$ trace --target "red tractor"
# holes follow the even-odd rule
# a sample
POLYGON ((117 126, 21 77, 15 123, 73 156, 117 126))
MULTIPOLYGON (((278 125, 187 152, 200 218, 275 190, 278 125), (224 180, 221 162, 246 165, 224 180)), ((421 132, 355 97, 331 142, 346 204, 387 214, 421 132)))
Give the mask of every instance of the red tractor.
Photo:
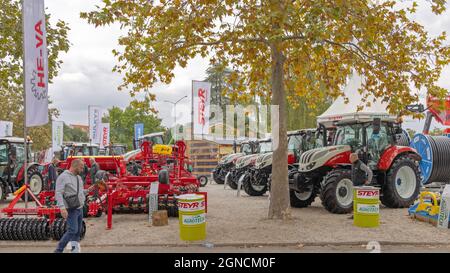
MULTIPOLYGON (((25 172, 24 166, 25 158, 24 138, 8 137, 5 138, 0 138, 0 200, 3 200, 7 197, 8 193, 12 193, 19 189, 24 184, 25 172)), ((41 167, 39 164, 30 162, 31 155, 30 148, 27 149, 28 157, 27 172, 30 189, 37 196, 44 188, 43 178, 40 171, 41 167)), ((31 141, 28 142, 28 147, 30 147, 31 141)))
POLYGON ((386 206, 392 208, 405 208, 413 204, 419 194, 421 183, 420 170, 418 166, 421 158, 415 149, 403 146, 398 146, 396 135, 401 133, 401 127, 389 118, 376 118, 361 120, 343 121, 335 123, 336 129, 334 140, 334 145, 311 150, 301 154, 298 171, 290 176, 289 182, 290 186, 290 199, 292 207, 304 207, 303 201, 297 197, 309 193, 315 196, 320 195, 324 207, 330 212, 340 214, 352 212, 353 206, 353 186, 351 168, 349 157, 352 152, 357 152, 362 160, 373 170, 374 177, 370 184, 381 188, 381 202, 386 206))

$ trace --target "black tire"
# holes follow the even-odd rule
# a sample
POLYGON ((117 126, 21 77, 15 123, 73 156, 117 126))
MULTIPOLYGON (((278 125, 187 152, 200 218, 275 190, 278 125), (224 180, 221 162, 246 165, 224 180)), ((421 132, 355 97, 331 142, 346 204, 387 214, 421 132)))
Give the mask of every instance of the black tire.
POLYGON ((218 184, 224 184, 225 181, 224 178, 220 177, 220 175, 219 175, 221 171, 220 169, 221 168, 217 169, 213 172, 213 180, 218 184))
POLYGON ((169 172, 167 170, 163 169, 159 171, 158 178, 159 183, 168 185, 169 183, 169 172))
POLYGON ((208 178, 206 176, 202 175, 203 176, 200 176, 197 178, 200 184, 200 187, 204 187, 206 186, 208 182, 208 178))
POLYGON ((353 188, 349 189, 348 187, 342 186, 339 184, 345 179, 351 182, 351 170, 343 169, 335 169, 328 173, 324 180, 324 184, 322 185, 321 194, 322 205, 326 208, 325 209, 332 213, 339 214, 344 214, 352 212, 353 208, 353 188), (345 204, 339 201, 338 196, 350 198, 351 195, 351 203, 345 204))
POLYGON ((238 186, 237 183, 238 182, 234 180, 231 175, 228 178, 228 184, 233 190, 237 190, 238 186))
POLYGON ((0 180, 0 201, 2 201, 6 199, 7 195, 7 188, 5 184, 3 183, 1 179, 0 180))
MULTIPOLYGON (((44 189, 44 181, 41 174, 38 170, 34 168, 30 168, 28 171, 28 183, 30 183, 30 188, 33 194, 37 197, 44 189)), ((21 197, 25 202, 25 194, 21 197)), ((23 186, 24 181, 23 181, 19 184, 23 186)), ((32 200, 29 196, 29 201, 32 200)))
POLYGON ((262 187, 263 186, 257 186, 262 188, 260 189, 255 189, 254 185, 252 183, 250 178, 248 174, 245 174, 245 176, 243 179, 243 183, 242 181, 244 191, 250 196, 261 196, 267 192, 268 188, 267 184, 262 187))
POLYGON ((291 207, 300 208, 304 208, 310 206, 314 201, 319 193, 320 189, 316 185, 312 185, 311 188, 311 195, 307 196, 307 198, 303 198, 298 194, 300 193, 293 190, 289 190, 290 196, 290 203, 291 207))
POLYGON ((418 197, 420 193, 421 182, 420 177, 420 171, 415 161, 411 158, 407 156, 401 156, 394 161, 391 167, 387 173, 386 181, 382 188, 382 194, 380 199, 383 205, 390 208, 407 208, 411 206, 418 197), (414 186, 414 189, 411 188, 411 194, 406 197, 402 197, 399 193, 397 189, 396 184, 402 183, 401 179, 397 178, 397 172, 402 168, 409 168, 414 174, 415 182, 411 182, 411 186, 414 186))

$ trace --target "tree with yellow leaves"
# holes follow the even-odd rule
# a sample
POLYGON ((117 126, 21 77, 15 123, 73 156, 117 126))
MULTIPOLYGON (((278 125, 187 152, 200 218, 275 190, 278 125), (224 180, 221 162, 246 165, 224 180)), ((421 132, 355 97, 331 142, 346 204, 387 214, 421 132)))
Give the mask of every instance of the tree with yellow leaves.
MULTIPOLYGON (((401 113, 407 105, 419 100, 419 94, 411 90, 412 86, 418 89, 425 88, 431 96, 442 98, 447 91, 436 84, 443 68, 449 62, 450 50, 445 44, 446 33, 432 39, 421 25, 409 19, 409 15, 415 13, 417 8, 416 2, 409 2, 407 7, 399 7, 395 1, 343 0, 165 0, 154 1, 141 0, 103 0, 103 7, 80 15, 96 26, 118 23, 128 32, 118 40, 122 50, 114 50, 118 62, 114 70, 124 74, 124 84, 119 88, 128 88, 132 94, 151 87, 157 82, 170 83, 174 76, 173 71, 176 66, 185 67, 190 59, 198 55, 230 68, 236 76, 230 76, 235 82, 234 92, 250 96, 257 95, 271 99, 271 104, 279 106, 279 116, 272 115, 272 125, 278 124, 279 130, 272 132, 274 141, 277 145, 274 153, 269 218, 290 218, 287 168, 286 117, 286 98, 303 97, 309 106, 328 97, 336 97, 344 95, 342 91, 348 76, 355 72, 363 76, 364 84, 359 91, 366 97, 371 94, 388 104, 390 113, 401 113)), ((436 15, 444 12, 446 1, 440 0, 427 1, 436 15)))

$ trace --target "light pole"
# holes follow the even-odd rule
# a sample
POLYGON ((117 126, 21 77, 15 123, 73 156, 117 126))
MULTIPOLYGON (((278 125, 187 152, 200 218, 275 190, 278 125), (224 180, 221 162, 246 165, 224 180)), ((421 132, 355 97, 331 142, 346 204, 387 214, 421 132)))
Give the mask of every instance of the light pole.
POLYGON ((185 98, 187 98, 187 95, 181 98, 177 101, 175 103, 167 100, 164 100, 164 102, 170 103, 174 105, 174 109, 175 123, 175 127, 174 142, 176 141, 177 133, 177 122, 176 118, 177 114, 176 110, 176 106, 179 102, 185 98))

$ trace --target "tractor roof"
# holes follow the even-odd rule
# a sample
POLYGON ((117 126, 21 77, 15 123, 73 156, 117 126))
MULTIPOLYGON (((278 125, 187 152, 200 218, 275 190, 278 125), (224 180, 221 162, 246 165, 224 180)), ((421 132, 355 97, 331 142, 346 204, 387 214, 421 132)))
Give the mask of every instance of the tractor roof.
POLYGON ((63 144, 65 145, 63 146, 72 146, 79 147, 83 146, 92 147, 99 147, 99 145, 97 144, 92 143, 88 143, 72 142, 68 142, 63 144))
POLYGON ((144 135, 139 137, 139 139, 141 139, 149 137, 160 136, 164 136, 164 132, 155 132, 157 133, 152 133, 144 135))
POLYGON ((302 129, 290 131, 287 132, 288 137, 289 136, 303 134, 309 132, 315 133, 318 130, 315 128, 308 128, 306 129, 302 129))
MULTIPOLYGON (((14 137, 0 137, 0 140, 4 140, 11 143, 24 143, 24 138, 14 137)), ((29 143, 34 143, 31 141, 29 141, 29 143)))
POLYGON ((375 118, 379 118, 383 121, 395 121, 396 117, 388 113, 387 108, 387 104, 380 101, 372 96, 367 96, 367 102, 370 102, 370 106, 365 105, 362 101, 364 97, 359 93, 358 89, 361 88, 363 81, 361 75, 353 74, 344 90, 344 93, 348 99, 348 103, 345 103, 344 97, 340 97, 334 101, 332 105, 321 115, 317 117, 317 122, 323 124, 326 128, 333 127, 336 121, 341 122, 341 121, 345 122, 350 121, 367 122, 371 121, 375 118), (362 107, 362 110, 357 108, 362 107))

